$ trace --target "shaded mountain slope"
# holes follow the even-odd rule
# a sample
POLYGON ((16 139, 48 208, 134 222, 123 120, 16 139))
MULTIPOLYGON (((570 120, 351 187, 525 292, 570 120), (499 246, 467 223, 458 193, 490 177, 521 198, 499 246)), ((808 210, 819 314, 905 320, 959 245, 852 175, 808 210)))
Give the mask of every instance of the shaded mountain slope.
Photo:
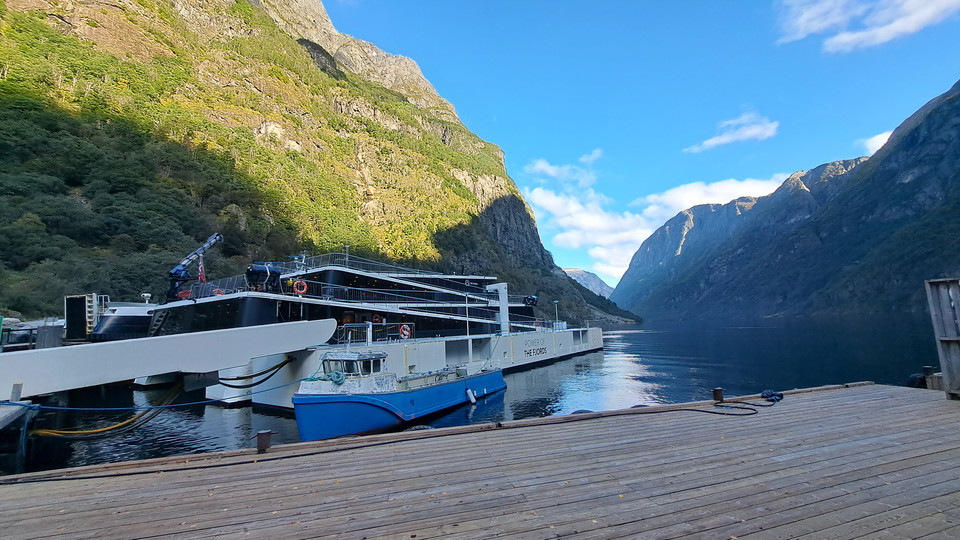
POLYGON ((669 229, 707 212, 699 206, 678 215, 643 244, 611 298, 623 307, 647 317, 696 318, 814 314, 920 312, 926 309, 922 280, 960 274, 960 239, 956 236, 960 220, 960 83, 936 98, 904 122, 872 158, 831 163, 790 177, 774 194, 756 200, 748 209, 745 199, 724 205, 727 215, 715 222, 694 220, 686 236, 705 239, 700 247, 671 258, 681 244, 669 229))

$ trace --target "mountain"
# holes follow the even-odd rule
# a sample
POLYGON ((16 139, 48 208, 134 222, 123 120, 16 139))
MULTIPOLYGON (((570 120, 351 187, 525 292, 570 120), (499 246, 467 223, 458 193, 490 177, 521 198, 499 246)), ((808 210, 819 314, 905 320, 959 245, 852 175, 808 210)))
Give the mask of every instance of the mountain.
POLYGON ((290 254, 349 250, 355 255, 429 269, 501 276, 516 292, 541 296, 540 316, 551 318, 550 300, 563 300, 568 320, 594 319, 602 311, 622 313, 614 304, 587 294, 558 268, 540 241, 532 211, 505 170, 501 149, 471 133, 457 118, 455 108, 435 92, 413 60, 385 53, 373 45, 337 32, 320 2, 303 0, 93 1, 0 0, 0 314, 36 316, 60 314, 63 295, 97 291, 116 300, 135 299, 144 291, 161 298, 167 271, 213 232, 222 232, 226 241, 205 256, 207 276, 238 275, 250 260, 283 260, 290 254))
POLYGON ((590 291, 599 296, 606 298, 613 292, 614 288, 610 286, 594 273, 577 268, 564 268, 563 270, 566 274, 590 291))
POLYGON ((791 175, 771 196, 739 199, 724 205, 701 205, 680 213, 643 242, 611 297, 617 304, 646 318, 699 318, 772 316, 776 315, 921 313, 927 310, 923 280, 960 275, 960 86, 960 81, 947 92, 929 102, 896 129, 887 144, 871 157, 834 162, 791 175))

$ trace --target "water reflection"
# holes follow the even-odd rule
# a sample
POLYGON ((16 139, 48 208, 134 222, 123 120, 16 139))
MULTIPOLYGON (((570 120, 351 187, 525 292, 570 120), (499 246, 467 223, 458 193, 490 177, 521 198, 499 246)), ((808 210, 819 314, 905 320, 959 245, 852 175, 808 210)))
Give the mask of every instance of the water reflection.
MULTIPOLYGON (((256 407, 226 407, 210 404, 202 404, 164 410, 153 419, 135 429, 118 431, 115 435, 85 439, 68 439, 56 437, 31 437, 26 470, 39 470, 215 451, 255 447, 255 435, 258 430, 267 429, 274 431, 273 442, 297 442, 299 438, 292 414, 256 407)), ((54 405, 78 408, 93 407, 99 408, 145 406, 157 403, 168 390, 144 390, 121 386, 106 386, 98 388, 70 391, 64 403, 54 405)), ((132 416, 130 412, 47 412, 40 413, 32 427, 36 428, 70 430, 99 428, 113 425, 132 416)), ((173 404, 185 404, 205 401, 203 390, 180 394, 173 404)))
MULTIPOLYGON (((781 390, 867 380, 888 384, 904 384, 911 373, 919 372, 922 365, 937 365, 937 355, 929 318, 886 318, 872 321, 845 319, 766 320, 753 324, 714 324, 652 325, 614 329, 604 333, 604 351, 564 359, 553 363, 506 374, 507 390, 426 420, 435 427, 570 414, 579 410, 610 410, 642 405, 709 400, 715 387, 723 387, 727 396, 754 394, 766 389, 781 390)), ((82 442, 32 438, 28 468, 33 470, 241 448, 255 448, 255 433, 267 429, 275 432, 274 443, 297 442, 298 436, 293 415, 247 407, 228 408, 207 404, 165 411, 141 428, 109 438, 82 442)), ((75 407, 127 407, 158 402, 165 391, 138 391, 125 386, 70 392, 68 403, 75 407)), ((98 426, 117 422, 117 414, 106 414, 45 413, 38 420, 38 427, 98 426)), ((178 403, 203 401, 203 391, 180 395, 178 403)))

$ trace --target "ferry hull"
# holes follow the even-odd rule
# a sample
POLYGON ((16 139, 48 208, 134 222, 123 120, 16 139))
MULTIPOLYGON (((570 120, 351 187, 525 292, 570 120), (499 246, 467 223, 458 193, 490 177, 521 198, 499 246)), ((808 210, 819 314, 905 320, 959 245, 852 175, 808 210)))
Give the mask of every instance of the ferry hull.
POLYGON ((480 373, 448 382, 405 391, 363 394, 295 394, 292 399, 300 438, 304 442, 355 434, 369 433, 389 430, 421 417, 469 402, 468 389, 476 399, 501 390, 506 387, 501 370, 480 373))

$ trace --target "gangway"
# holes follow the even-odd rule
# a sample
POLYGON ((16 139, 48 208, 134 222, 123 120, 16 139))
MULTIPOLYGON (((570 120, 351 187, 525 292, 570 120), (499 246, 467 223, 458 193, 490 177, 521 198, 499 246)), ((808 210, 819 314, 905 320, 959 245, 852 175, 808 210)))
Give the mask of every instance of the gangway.
POLYGON ((333 336, 337 326, 334 318, 321 320, 289 322, 191 333, 3 353, 0 357, 0 389, 4 392, 19 385, 22 398, 175 372, 202 374, 245 365, 254 358, 300 351, 325 343, 333 336))

